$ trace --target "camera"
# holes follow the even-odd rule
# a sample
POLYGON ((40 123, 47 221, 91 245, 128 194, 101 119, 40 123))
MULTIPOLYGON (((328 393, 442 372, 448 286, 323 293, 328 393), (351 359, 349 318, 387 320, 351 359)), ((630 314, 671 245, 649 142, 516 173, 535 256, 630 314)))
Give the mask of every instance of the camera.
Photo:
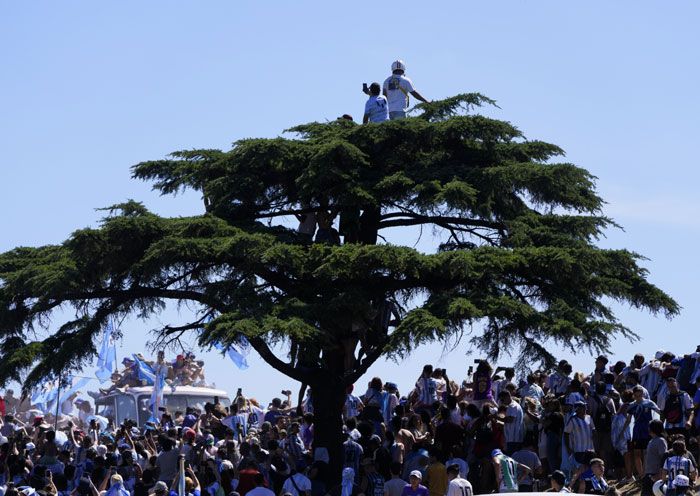
POLYGON ((369 89, 367 83, 363 83, 362 90, 362 92, 368 95, 370 94, 369 89))
POLYGON ((281 393, 282 395, 289 396, 292 394, 291 390, 282 390, 281 393))

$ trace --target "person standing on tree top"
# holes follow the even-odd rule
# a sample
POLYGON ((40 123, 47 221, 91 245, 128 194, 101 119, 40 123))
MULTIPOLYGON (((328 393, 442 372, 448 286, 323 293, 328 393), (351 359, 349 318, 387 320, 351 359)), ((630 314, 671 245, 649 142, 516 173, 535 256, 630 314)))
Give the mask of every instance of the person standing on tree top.
POLYGON ((365 110, 363 118, 363 124, 370 122, 383 122, 390 119, 389 118, 387 98, 380 94, 381 90, 379 83, 373 82, 369 88, 369 98, 365 105, 365 110))
POLYGON ((412 81, 408 78, 404 76, 405 70, 405 65, 402 60, 396 60, 391 64, 392 75, 384 81, 383 88, 383 94, 387 97, 389 108, 389 119, 405 119, 409 104, 409 94, 413 96, 420 101, 426 103, 430 103, 419 92, 415 90, 412 81))

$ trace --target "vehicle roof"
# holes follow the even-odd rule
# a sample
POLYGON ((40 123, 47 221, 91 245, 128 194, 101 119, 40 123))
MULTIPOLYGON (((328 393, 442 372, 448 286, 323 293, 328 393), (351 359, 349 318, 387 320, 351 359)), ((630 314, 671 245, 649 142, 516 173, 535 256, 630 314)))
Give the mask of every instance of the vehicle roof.
MULTIPOLYGON (((177 386, 173 393, 168 385, 163 390, 164 395, 181 395, 204 396, 218 396, 222 398, 230 399, 226 391, 217 389, 201 387, 187 386, 177 386)), ((153 390, 153 386, 143 386, 141 387, 130 387, 124 392, 114 391, 104 396, 105 397, 110 397, 125 394, 133 395, 146 394, 151 394, 153 390)))

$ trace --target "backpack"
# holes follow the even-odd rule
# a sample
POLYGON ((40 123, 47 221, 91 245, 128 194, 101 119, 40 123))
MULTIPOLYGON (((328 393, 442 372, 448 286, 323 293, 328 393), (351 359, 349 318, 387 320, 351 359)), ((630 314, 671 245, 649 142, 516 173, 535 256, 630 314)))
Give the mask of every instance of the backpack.
POLYGON ((593 395, 593 397, 596 402, 598 407, 593 418, 593 422, 596 430, 604 432, 610 432, 612 424, 612 414, 608 408, 605 404, 597 394, 593 395))

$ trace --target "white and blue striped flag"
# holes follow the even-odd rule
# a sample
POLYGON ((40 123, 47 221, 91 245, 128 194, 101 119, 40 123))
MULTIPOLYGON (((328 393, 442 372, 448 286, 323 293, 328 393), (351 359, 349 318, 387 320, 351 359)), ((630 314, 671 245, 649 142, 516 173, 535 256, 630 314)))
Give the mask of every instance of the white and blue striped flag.
POLYGON ((103 339, 98 357, 96 375, 100 382, 103 383, 110 379, 112 374, 116 371, 117 364, 116 353, 116 335, 111 318, 106 324, 103 335, 103 339))

